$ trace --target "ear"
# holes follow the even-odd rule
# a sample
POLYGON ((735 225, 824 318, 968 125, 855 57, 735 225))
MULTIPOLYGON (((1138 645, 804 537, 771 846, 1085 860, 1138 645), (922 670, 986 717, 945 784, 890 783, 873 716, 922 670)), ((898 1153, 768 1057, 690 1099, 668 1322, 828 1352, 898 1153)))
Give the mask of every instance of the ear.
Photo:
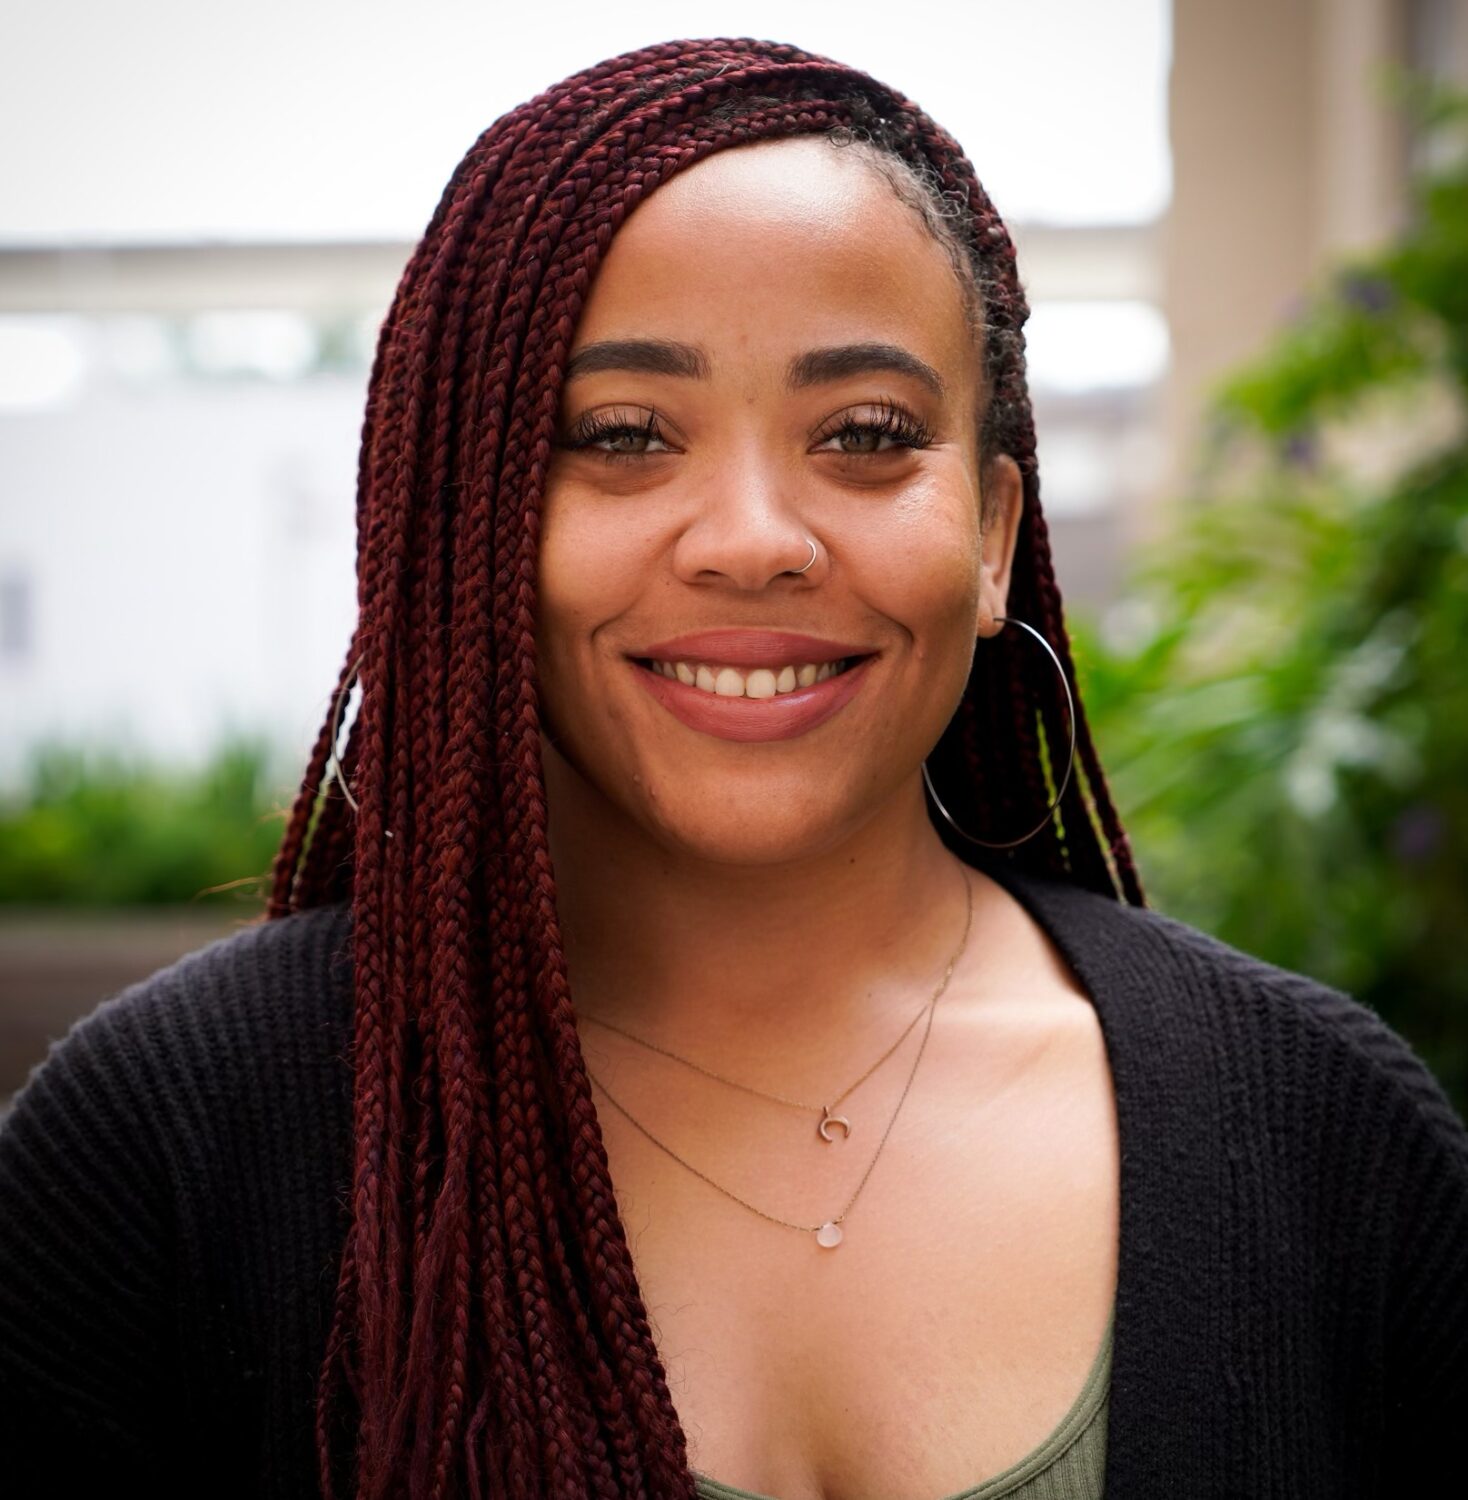
POLYGON ((979 603, 976 625, 976 634, 989 639, 1003 628, 993 617, 1005 614, 1011 570, 1024 506, 1023 479, 1016 461, 1009 454, 999 454, 985 467, 980 503, 982 515, 991 516, 988 527, 982 531, 979 603))

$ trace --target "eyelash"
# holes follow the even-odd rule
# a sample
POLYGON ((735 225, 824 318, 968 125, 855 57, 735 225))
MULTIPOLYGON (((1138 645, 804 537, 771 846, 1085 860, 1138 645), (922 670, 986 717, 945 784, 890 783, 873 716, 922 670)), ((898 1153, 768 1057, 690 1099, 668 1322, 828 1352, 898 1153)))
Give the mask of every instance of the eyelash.
MULTIPOLYGON (((577 450, 589 448, 603 439, 627 436, 641 436, 649 440, 664 441, 655 413, 649 412, 645 421, 640 423, 628 421, 620 412, 592 412, 583 417, 573 428, 564 446, 577 450)), ((652 455, 601 450, 599 455, 608 462, 616 462, 640 459, 652 455)))
MULTIPOLYGON (((888 436, 897 447, 920 449, 931 445, 933 433, 928 424, 885 398, 873 403, 879 415, 869 420, 858 420, 848 415, 817 435, 817 441, 823 443, 835 438, 855 438, 874 433, 880 438, 888 436)), ((640 436, 649 441, 665 441, 655 413, 649 412, 644 422, 629 422, 621 412, 590 412, 574 426, 564 446, 574 450, 588 449, 608 438, 640 436)), ((608 463, 631 461, 657 455, 602 449, 599 454, 608 463)), ((889 448, 867 453, 841 453, 842 458, 859 459, 893 451, 889 448)))
MULTIPOLYGON (((875 432, 879 437, 890 437, 897 446, 918 449, 930 446, 934 435, 928 424, 885 398, 873 403, 879 414, 874 420, 857 420, 848 415, 843 417, 834 427, 818 434, 818 442, 826 442, 836 437, 856 437, 875 432)), ((844 453, 843 457, 852 458, 870 457, 878 454, 844 453)))

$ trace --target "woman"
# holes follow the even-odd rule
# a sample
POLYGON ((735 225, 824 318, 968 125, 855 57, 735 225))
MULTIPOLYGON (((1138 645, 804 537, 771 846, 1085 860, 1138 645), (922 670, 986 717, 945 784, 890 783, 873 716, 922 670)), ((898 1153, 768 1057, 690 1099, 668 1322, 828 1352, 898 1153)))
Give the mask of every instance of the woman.
POLYGON ((726 38, 643 49, 584 72, 497 121, 463 160, 401 282, 373 368, 359 482, 360 626, 279 855, 268 922, 190 956, 98 1009, 32 1077, 0 1142, 4 1450, 51 1493, 129 1477, 157 1492, 390 1496, 778 1496, 781 1500, 1399 1494, 1449 1455, 1443 1420, 1468 1393, 1468 1133, 1409 1046, 1359 1003, 1148 910, 1077 699, 1039 499, 1021 329, 1027 314, 1009 238, 956 144, 909 102, 861 73, 785 46, 726 38), (334 750, 352 681, 364 694, 339 763, 334 750))

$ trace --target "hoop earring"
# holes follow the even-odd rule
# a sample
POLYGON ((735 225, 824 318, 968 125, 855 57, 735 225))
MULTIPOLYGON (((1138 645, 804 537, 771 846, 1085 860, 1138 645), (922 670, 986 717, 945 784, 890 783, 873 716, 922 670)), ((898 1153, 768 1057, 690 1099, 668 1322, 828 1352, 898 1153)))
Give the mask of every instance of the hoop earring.
POLYGON ((817 551, 814 542, 807 538, 808 545, 811 550, 811 556, 807 563, 802 568, 785 570, 795 574, 803 574, 816 561, 817 551))
MULTIPOLYGON (((345 682, 333 701, 330 737, 331 750, 328 759, 328 767, 355 815, 360 812, 359 804, 353 795, 338 757, 336 748, 345 701, 356 681, 361 659, 359 656, 352 664, 345 682)), ((392 830, 383 830, 386 838, 394 837, 392 830)))
POLYGON ((990 848, 1011 848, 1025 842, 1045 827, 1063 798, 1071 776, 1075 753, 1076 731, 1074 698, 1062 664, 1050 644, 1040 632, 1024 622, 1011 617, 994 616, 996 620, 1018 625, 1035 637, 1045 649, 1059 673, 1066 696, 1068 708, 1070 749, 1067 767, 1058 792, 1039 824, 1027 834, 1015 840, 998 842, 977 838, 959 826, 945 808, 934 787, 925 759, 922 764, 922 773, 927 790, 939 812, 955 831, 970 842, 990 848))

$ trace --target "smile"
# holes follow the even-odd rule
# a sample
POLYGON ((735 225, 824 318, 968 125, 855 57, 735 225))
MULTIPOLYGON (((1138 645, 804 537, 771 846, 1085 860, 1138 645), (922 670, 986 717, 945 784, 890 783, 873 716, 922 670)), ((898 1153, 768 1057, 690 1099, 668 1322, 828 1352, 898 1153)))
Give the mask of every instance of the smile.
POLYGON ((751 669, 703 662, 642 659, 639 664, 666 677, 706 693, 722 697, 768 699, 814 685, 845 672, 856 657, 818 663, 786 664, 751 669))
POLYGON ((874 654, 819 663, 788 663, 743 669, 711 662, 663 661, 653 658, 628 658, 638 681, 665 710, 689 729, 723 739, 745 742, 775 741, 803 735, 842 711, 865 683, 874 654))

